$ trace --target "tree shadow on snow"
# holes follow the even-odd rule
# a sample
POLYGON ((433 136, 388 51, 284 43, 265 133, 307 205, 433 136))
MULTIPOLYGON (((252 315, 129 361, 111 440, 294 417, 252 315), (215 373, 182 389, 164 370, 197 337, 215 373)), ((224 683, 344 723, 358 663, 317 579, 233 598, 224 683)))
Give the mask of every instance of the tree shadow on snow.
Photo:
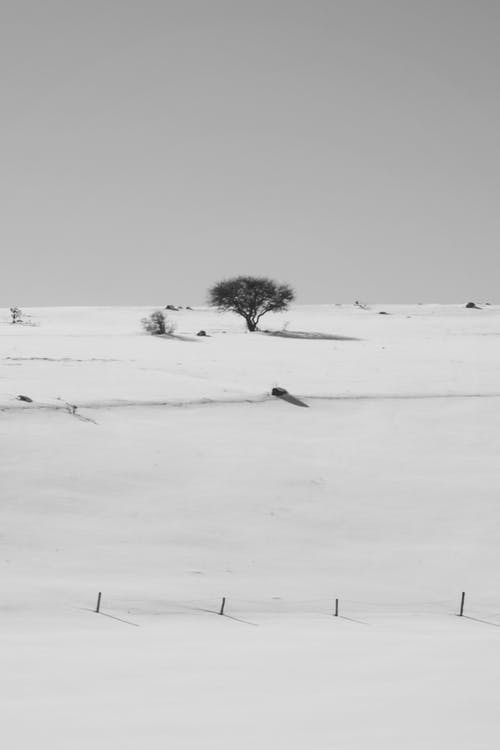
POLYGON ((290 331, 286 330, 275 331, 266 330, 259 332, 268 336, 295 339, 318 340, 352 341, 361 341, 361 339, 357 338, 333 334, 317 332, 290 331))

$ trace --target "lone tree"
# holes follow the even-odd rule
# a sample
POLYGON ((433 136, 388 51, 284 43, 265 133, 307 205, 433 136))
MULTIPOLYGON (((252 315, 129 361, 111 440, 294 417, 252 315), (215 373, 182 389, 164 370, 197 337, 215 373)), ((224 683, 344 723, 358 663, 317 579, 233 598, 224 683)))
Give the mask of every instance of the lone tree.
POLYGON ((290 302, 294 301, 295 295, 293 290, 288 284, 279 284, 272 280, 264 277, 239 276, 234 278, 221 281, 215 284, 209 291, 209 304, 217 308, 221 311, 232 311, 242 316, 245 320, 249 331, 256 331, 261 316, 272 311, 276 312, 286 310, 290 302))

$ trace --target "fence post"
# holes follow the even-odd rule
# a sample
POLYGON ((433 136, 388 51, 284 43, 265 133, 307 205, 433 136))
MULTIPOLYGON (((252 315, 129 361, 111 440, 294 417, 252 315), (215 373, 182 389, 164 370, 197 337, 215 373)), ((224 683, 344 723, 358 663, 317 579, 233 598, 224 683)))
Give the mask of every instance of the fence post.
POLYGON ((226 601, 226 597, 223 597, 222 600, 221 607, 219 613, 219 615, 223 615, 224 614, 224 610, 226 601))
POLYGON ((335 612, 334 616, 338 617, 339 615, 339 600, 337 597, 335 600, 335 612))
POLYGON ((460 609, 459 616, 463 616, 464 607, 465 597, 465 592, 462 592, 461 599, 460 609))
POLYGON ((98 594, 97 603, 95 611, 97 613, 101 612, 100 611, 101 597, 102 595, 100 591, 98 594))

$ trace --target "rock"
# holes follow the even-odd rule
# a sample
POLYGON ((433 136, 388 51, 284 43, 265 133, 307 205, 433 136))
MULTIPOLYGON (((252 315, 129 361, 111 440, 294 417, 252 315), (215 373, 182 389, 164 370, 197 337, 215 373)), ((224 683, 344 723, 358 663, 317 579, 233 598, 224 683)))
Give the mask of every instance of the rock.
POLYGON ((32 401, 34 400, 29 397, 24 395, 19 395, 15 398, 18 400, 30 403, 34 402, 32 401))
POLYGON ((196 333, 197 336, 206 337, 207 335, 207 334, 205 330, 201 330, 196 333))
POLYGON ((468 309, 481 309, 481 308, 477 306, 474 302, 469 302, 464 306, 468 309))
POLYGON ((286 389, 279 387, 272 387, 271 395, 275 396, 293 405, 308 408, 308 405, 288 392, 286 389))
POLYGON ((286 389, 279 387, 273 387, 271 393, 271 395, 279 397, 281 397, 288 394, 288 392, 286 389))
POLYGON ((169 304, 165 306, 165 309, 173 311, 178 311, 179 309, 178 307, 174 305, 169 304))
POLYGON ((389 315, 389 313, 385 311, 379 311, 378 314, 381 315, 389 315))

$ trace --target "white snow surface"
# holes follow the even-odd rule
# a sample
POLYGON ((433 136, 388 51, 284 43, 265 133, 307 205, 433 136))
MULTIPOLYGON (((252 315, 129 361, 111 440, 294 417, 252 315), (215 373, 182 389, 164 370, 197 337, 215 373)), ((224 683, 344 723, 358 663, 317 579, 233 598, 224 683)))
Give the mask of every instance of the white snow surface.
POLYGON ((8 749, 87 750, 273 748, 327 750, 334 748, 498 748, 500 725, 497 709, 500 635, 499 535, 500 307, 466 310, 463 305, 351 306, 299 306, 261 321, 268 329, 322 333, 346 339, 297 339, 245 333, 240 317, 202 309, 168 312, 177 327, 175 338, 144 335, 139 322, 152 308, 45 308, 28 310, 32 325, 10 325, 8 310, 0 310, 0 433, 2 457, 0 650, 2 662, 2 735, 8 749), (310 408, 299 408, 269 395, 278 384, 304 400, 310 408), (457 617, 461 591, 466 591, 465 617, 457 617), (94 613, 98 591, 102 591, 101 614, 94 613), (333 617, 335 598, 339 597, 340 617, 333 617), (216 614, 225 595, 225 617, 216 614))

